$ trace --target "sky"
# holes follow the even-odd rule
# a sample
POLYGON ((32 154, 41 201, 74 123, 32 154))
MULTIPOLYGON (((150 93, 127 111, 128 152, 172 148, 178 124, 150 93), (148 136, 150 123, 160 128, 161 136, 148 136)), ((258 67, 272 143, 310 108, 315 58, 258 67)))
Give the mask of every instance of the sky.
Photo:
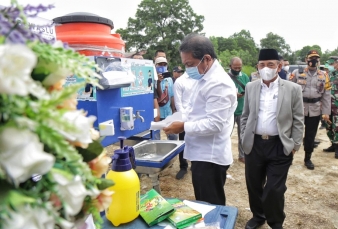
MULTIPOLYGON (((328 50, 332 51, 338 47, 338 29, 335 29, 338 14, 336 10, 337 0, 327 0, 323 1, 315 0, 285 0, 281 1, 269 0, 209 0, 205 1, 201 0, 188 0, 194 12, 205 17, 203 32, 208 36, 218 36, 227 37, 243 29, 249 30, 256 43, 260 44, 260 39, 265 38, 267 33, 271 32, 277 34, 285 39, 286 43, 290 45, 292 51, 296 51, 308 45, 319 45, 323 51, 328 50)), ((50 20, 54 18, 75 12, 87 12, 111 19, 114 23, 115 28, 111 31, 114 33, 116 29, 122 28, 126 28, 129 17, 135 18, 136 10, 142 0, 18 0, 19 3, 23 5, 29 4, 36 5, 41 3, 45 4, 54 4, 55 8, 45 13, 38 14, 39 16, 50 20)), ((9 5, 11 0, 0 0, 0 5, 9 5)))

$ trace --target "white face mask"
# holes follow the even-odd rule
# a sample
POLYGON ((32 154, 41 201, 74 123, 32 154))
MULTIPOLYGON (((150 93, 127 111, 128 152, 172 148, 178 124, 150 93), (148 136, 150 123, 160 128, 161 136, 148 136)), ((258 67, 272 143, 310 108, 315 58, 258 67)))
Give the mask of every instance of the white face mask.
POLYGON ((284 66, 283 68, 287 73, 289 70, 289 66, 284 66))
POLYGON ((265 68, 259 70, 260 75, 262 79, 268 81, 272 79, 276 76, 277 70, 279 68, 273 69, 267 67, 263 67, 265 68))

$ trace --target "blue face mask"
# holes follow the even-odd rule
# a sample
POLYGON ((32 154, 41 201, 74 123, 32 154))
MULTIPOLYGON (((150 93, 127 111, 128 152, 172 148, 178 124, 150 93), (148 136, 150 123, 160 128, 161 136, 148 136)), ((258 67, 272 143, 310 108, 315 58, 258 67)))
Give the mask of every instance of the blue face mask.
POLYGON ((193 67, 186 67, 186 72, 190 78, 197 80, 201 79, 204 75, 204 73, 202 74, 199 73, 198 67, 203 60, 204 57, 203 57, 197 66, 193 67))
POLYGON ((334 67, 331 65, 329 65, 328 68, 329 71, 332 72, 334 71, 334 67))
POLYGON ((157 66, 156 69, 157 73, 162 73, 167 72, 167 66, 157 66))

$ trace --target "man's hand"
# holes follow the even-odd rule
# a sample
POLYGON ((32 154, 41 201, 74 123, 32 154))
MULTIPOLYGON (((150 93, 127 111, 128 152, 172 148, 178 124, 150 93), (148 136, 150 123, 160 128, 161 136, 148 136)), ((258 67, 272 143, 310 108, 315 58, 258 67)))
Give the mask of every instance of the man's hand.
POLYGON ((323 114, 322 117, 323 120, 327 122, 331 121, 329 119, 329 115, 327 115, 323 114))
POLYGON ((160 83, 163 79, 163 77, 161 73, 156 74, 158 75, 158 83, 160 83))
POLYGON ((155 122, 159 122, 160 120, 160 115, 157 115, 154 119, 155 122))
POLYGON ((241 94, 237 93, 237 98, 240 98, 244 96, 244 94, 241 94))
POLYGON ((184 122, 174 122, 167 127, 163 128, 163 130, 167 135, 170 134, 178 134, 183 132, 184 130, 184 122))
POLYGON ((292 152, 293 156, 296 152, 296 150, 293 149, 292 152))

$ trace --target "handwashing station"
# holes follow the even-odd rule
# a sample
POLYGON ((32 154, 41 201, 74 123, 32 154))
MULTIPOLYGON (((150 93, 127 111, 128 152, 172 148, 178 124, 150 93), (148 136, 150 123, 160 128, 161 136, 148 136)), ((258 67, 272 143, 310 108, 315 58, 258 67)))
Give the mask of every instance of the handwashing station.
MULTIPOLYGON (((112 21, 94 14, 93 13, 73 13, 52 19, 56 25, 55 29, 57 39, 67 43, 72 48, 96 62, 100 68, 99 74, 103 77, 100 80, 103 89, 96 88, 89 84, 82 88, 78 92, 78 107, 97 117, 95 127, 100 130, 100 135, 106 138, 101 142, 105 147, 119 142, 118 137, 123 136, 127 138, 126 145, 132 143, 135 152, 136 166, 136 172, 140 174, 148 174, 152 182, 153 187, 160 193, 160 188, 158 178, 159 172, 166 168, 174 162, 175 156, 181 152, 184 148, 184 141, 153 140, 153 131, 149 130, 154 117, 153 93, 154 89, 154 68, 152 60, 142 60, 123 58, 125 44, 118 34, 110 34, 114 26, 112 21)), ((74 76, 69 76, 67 80, 66 84, 71 84, 81 80, 74 76)))

